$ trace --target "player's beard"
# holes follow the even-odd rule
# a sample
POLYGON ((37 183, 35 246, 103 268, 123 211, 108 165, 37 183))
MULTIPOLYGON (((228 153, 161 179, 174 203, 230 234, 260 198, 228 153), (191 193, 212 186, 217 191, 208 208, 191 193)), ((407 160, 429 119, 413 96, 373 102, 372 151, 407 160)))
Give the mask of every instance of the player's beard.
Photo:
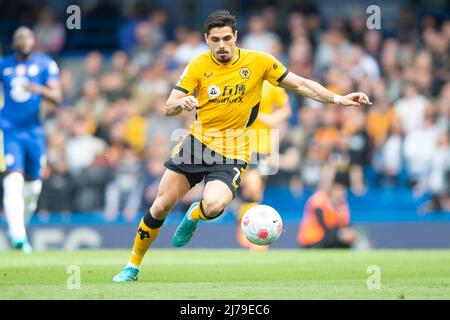
POLYGON ((216 59, 220 62, 222 63, 226 63, 230 61, 232 56, 227 53, 217 53, 216 59))

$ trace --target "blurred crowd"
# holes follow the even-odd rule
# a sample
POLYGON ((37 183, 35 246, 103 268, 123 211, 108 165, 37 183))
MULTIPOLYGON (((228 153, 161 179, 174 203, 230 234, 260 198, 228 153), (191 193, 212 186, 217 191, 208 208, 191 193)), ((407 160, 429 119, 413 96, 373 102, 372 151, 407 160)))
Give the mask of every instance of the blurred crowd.
MULTIPOLYGON (((274 55, 292 71, 304 77, 315 79, 339 95, 358 90, 367 93, 373 102, 371 107, 360 109, 323 104, 289 93, 294 117, 280 127, 280 169, 278 174, 268 178, 268 187, 289 187, 294 194, 300 194, 302 189, 317 187, 324 179, 337 180, 350 188, 355 195, 364 195, 372 185, 384 188, 407 187, 418 197, 428 193, 430 201, 420 208, 422 213, 450 209, 449 190, 450 170, 449 127, 450 111, 450 20, 440 20, 427 15, 418 22, 401 15, 395 34, 385 34, 380 30, 368 30, 364 15, 355 15, 348 19, 324 20, 312 4, 290 8, 287 17, 282 17, 275 7, 264 7, 250 16, 245 25, 239 25, 239 45, 245 48, 266 51, 274 55)), ((152 202, 170 150, 176 142, 170 136, 175 129, 188 127, 193 120, 194 114, 184 113, 177 117, 165 117, 160 109, 185 66, 191 59, 208 50, 201 31, 182 25, 169 28, 167 11, 156 9, 143 19, 131 19, 119 29, 118 50, 109 56, 93 50, 83 58, 83 70, 75 70, 63 59, 58 59, 64 96, 63 105, 57 109, 46 109, 44 121, 48 136, 48 163, 39 207, 41 212, 101 211, 111 220, 122 214, 127 219, 132 219, 152 202)), ((39 50, 56 55, 64 46, 64 30, 49 10, 43 10, 35 29, 39 50)), ((189 203, 199 192, 194 190, 185 201, 189 203)))

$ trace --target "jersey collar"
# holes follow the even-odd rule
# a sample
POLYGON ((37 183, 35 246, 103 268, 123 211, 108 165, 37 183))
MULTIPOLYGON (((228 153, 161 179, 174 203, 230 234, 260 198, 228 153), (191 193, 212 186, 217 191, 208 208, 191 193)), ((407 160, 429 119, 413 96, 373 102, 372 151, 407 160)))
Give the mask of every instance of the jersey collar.
POLYGON ((234 65, 240 58, 240 53, 241 55, 240 48, 236 48, 236 52, 235 56, 230 62, 226 63, 225 64, 218 61, 214 56, 210 50, 210 57, 214 63, 221 66, 225 66, 234 65))

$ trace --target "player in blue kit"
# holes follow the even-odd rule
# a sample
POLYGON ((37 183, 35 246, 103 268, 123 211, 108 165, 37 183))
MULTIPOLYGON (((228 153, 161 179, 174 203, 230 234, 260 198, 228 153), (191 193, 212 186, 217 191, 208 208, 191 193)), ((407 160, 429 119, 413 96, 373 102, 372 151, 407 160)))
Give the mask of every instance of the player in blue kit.
POLYGON ((62 96, 59 80, 59 72, 57 64, 49 56, 32 52, 36 41, 33 32, 28 27, 20 27, 14 32, 12 47, 15 53, 0 59, 0 81, 3 85, 4 97, 4 104, 0 114, 0 127, 3 133, 4 159, 6 170, 3 181, 4 195, 3 199, 4 209, 9 230, 9 236, 12 246, 25 252, 32 252, 31 247, 27 240, 25 224, 36 208, 39 195, 42 187, 41 172, 45 162, 45 151, 46 147, 44 131, 40 121, 40 106, 43 98, 56 105, 61 102, 62 96))

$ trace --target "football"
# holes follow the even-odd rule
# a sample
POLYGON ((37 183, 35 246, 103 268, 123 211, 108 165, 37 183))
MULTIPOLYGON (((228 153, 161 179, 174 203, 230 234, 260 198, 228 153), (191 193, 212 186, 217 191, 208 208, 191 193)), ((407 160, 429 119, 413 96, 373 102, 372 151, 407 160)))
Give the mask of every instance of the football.
POLYGON ((241 229, 246 238, 251 242, 257 245, 269 245, 278 239, 282 233, 283 227, 282 220, 278 212, 273 208, 267 205, 256 205, 248 210, 244 215, 241 222, 241 229))

